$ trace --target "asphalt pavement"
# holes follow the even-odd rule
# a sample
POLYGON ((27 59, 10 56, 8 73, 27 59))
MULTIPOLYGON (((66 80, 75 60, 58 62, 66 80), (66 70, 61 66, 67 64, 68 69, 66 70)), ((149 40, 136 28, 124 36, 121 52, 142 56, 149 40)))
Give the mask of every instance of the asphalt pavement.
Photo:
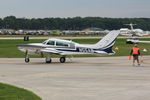
POLYGON ((100 57, 78 58, 72 58, 72 60, 67 59, 67 63, 59 63, 59 59, 56 58, 52 59, 54 61, 50 64, 46 64, 45 59, 37 58, 33 58, 30 63, 26 64, 23 58, 0 58, 0 82, 11 84, 19 87, 27 89, 32 91, 38 95, 44 100, 150 100, 150 95, 149 97, 150 91, 150 61, 149 63, 150 57, 148 56, 143 58, 143 63, 139 66, 132 66, 132 61, 129 61, 127 57, 100 57))

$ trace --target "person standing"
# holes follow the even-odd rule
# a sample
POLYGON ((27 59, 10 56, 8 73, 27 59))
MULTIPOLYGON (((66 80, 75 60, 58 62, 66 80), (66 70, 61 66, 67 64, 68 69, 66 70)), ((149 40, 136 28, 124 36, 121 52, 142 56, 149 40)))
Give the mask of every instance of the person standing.
POLYGON ((140 53, 140 49, 137 45, 136 43, 132 49, 131 48, 130 56, 133 56, 133 66, 135 66, 135 59, 137 62, 139 67, 140 65, 139 57, 140 53))

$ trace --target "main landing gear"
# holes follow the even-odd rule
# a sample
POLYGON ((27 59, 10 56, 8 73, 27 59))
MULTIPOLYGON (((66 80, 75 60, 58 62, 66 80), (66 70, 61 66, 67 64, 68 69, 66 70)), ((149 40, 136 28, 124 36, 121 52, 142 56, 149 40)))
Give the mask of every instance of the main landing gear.
MULTIPOLYGON (((47 63, 51 63, 52 61, 53 60, 49 57, 46 57, 45 62, 47 63)), ((62 63, 65 63, 66 59, 65 57, 61 57, 59 61, 62 63)))
POLYGON ((61 63, 65 63, 66 59, 65 57, 61 57, 60 60, 61 63))
POLYGON ((45 59, 46 63, 51 63, 52 61, 50 57, 46 57, 46 61, 45 59))

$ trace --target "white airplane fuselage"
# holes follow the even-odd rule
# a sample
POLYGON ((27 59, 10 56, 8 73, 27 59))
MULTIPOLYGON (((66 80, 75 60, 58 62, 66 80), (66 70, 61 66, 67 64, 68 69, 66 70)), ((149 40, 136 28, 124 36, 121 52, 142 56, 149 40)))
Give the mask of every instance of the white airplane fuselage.
MULTIPOLYGON (((47 53, 52 53, 52 52, 48 52, 54 50, 56 51, 53 52, 55 54, 59 53, 61 55, 70 55, 85 54, 91 54, 100 56, 103 55, 108 55, 108 53, 104 51, 97 48, 94 48, 93 45, 87 44, 79 44, 71 41, 65 40, 63 40, 64 43, 68 43, 68 46, 66 47, 60 46, 56 46, 56 44, 54 45, 49 45, 41 43, 33 43, 25 45, 22 45, 25 47, 19 47, 19 50, 25 53, 27 49, 28 51, 28 53, 31 54, 39 55, 42 52, 40 51, 47 53), (69 45, 72 44, 72 47, 69 45)), ((113 52, 109 52, 109 55, 113 54, 115 52, 111 51, 113 52)), ((62 42, 62 40, 57 39, 57 42, 62 42)), ((48 40, 52 40, 56 42, 56 39, 50 39, 48 40)))

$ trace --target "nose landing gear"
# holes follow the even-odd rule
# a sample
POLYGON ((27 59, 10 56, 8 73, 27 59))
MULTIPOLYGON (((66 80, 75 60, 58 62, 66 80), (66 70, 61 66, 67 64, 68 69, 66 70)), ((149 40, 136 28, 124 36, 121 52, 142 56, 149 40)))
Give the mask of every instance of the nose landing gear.
POLYGON ((26 50, 25 57, 25 62, 28 63, 30 62, 30 60, 28 56, 28 50, 26 50))

